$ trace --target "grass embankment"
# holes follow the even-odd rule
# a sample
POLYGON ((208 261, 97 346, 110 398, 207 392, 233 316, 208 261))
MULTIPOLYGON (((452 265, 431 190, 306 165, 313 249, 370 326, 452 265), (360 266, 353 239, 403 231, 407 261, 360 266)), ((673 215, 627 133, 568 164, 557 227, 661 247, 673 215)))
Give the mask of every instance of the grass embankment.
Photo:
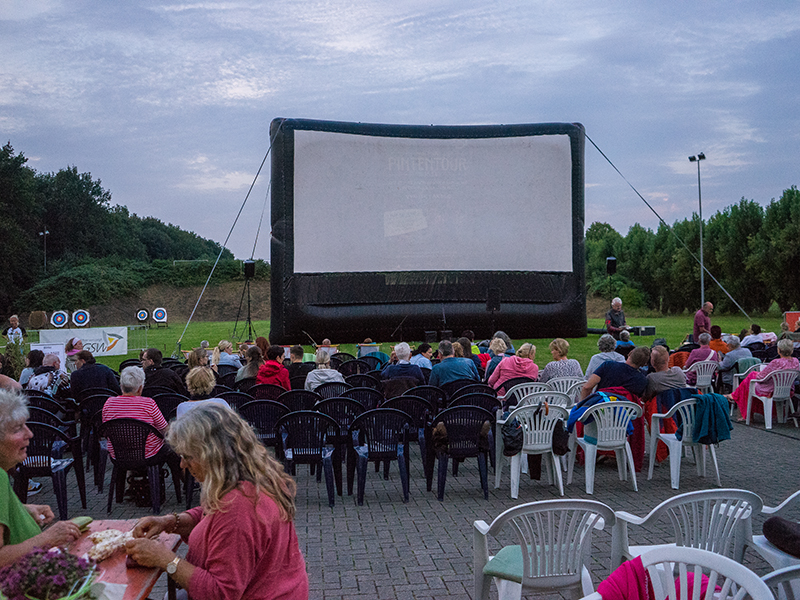
MULTIPOLYGON (((670 348, 676 348, 692 328, 693 314, 680 316, 628 318, 629 325, 650 325, 656 328, 656 336, 631 338, 638 345, 651 345, 655 338, 665 338, 670 348)), ((247 330, 240 321, 237 327, 237 335, 233 336, 234 322, 192 322, 186 332, 181 343, 181 349, 186 350, 199 346, 202 340, 208 340, 212 347, 223 339, 242 339, 247 330)), ((173 323, 167 328, 151 328, 147 333, 147 346, 159 348, 168 357, 176 350, 176 343, 186 324, 173 323)), ((585 369, 592 355, 597 353, 598 335, 591 334, 585 338, 568 338, 570 345, 570 357, 578 360, 585 369)), ((712 323, 721 327, 723 332, 738 334, 741 329, 749 325, 742 316, 712 316, 712 323)), ((551 360, 548 345, 552 339, 513 339, 516 347, 525 342, 532 342, 537 348, 536 362, 541 369, 551 360)), ((781 316, 768 315, 754 319, 766 331, 780 332, 781 316)), ((100 361, 116 370, 125 358, 138 357, 138 351, 134 351, 125 356, 101 357, 100 361)), ((253 321, 253 327, 257 335, 269 337, 269 320, 253 321)), ((598 318, 588 319, 588 327, 593 328, 603 328, 603 320, 598 318)), ((340 350, 356 355, 356 344, 342 344, 340 350)), ((381 349, 389 353, 390 344, 386 342, 381 349)), ((313 352, 313 348, 308 344, 303 344, 307 352, 313 352)))

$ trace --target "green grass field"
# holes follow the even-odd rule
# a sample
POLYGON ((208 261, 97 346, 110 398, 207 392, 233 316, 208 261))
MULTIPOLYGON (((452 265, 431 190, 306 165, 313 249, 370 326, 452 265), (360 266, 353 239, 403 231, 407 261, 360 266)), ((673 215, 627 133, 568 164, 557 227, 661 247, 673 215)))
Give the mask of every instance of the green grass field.
MULTIPOLYGON (((628 318, 628 325, 648 325, 656 327, 656 337, 632 337, 636 345, 651 345, 655 338, 665 338, 671 349, 677 347, 687 334, 692 332, 692 315, 681 316, 628 318)), ((212 347, 222 340, 244 339, 246 331, 240 321, 237 327, 237 335, 233 336, 234 322, 192 322, 181 342, 181 349, 186 350, 199 346, 202 340, 208 340, 212 347)), ((186 323, 171 323, 168 328, 151 328, 147 333, 147 346, 159 348, 167 357, 176 350, 176 344, 184 329, 186 323)), ((585 369, 592 355, 597 352, 598 335, 591 334, 585 338, 568 338, 570 345, 570 357, 578 360, 585 369)), ((712 324, 719 325, 725 333, 739 333, 741 329, 749 325, 743 316, 730 315, 712 316, 712 324)), ((514 339, 515 347, 525 342, 531 342, 537 347, 536 362, 541 369, 551 360, 548 345, 552 339, 514 339)), ((771 314, 755 318, 764 331, 780 332, 781 317, 771 314)), ((101 357, 100 361, 116 370, 125 358, 138 357, 138 351, 132 351, 126 356, 101 357)), ((253 321, 253 327, 257 335, 269 337, 269 321, 253 321)), ((603 326, 603 319, 588 319, 589 328, 599 328, 603 326)), ((356 354, 356 344, 341 344, 340 350, 356 354)), ((311 344, 303 343, 306 352, 313 352, 311 344)), ((381 348, 388 353, 391 344, 385 343, 381 348)))

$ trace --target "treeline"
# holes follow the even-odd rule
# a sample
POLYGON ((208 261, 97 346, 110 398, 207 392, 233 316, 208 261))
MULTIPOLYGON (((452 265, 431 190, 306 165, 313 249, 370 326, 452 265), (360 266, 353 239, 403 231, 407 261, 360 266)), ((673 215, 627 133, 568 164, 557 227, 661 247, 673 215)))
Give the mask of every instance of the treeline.
MULTIPOLYGON (((111 194, 87 173, 79 173, 76 167, 68 167, 56 173, 39 173, 27 165, 27 160, 22 153, 16 154, 9 142, 0 151, 0 238, 2 245, 0 268, 0 314, 8 315, 10 311, 73 309, 104 302, 111 298, 134 293, 143 286, 158 282, 180 286, 203 283, 221 249, 220 244, 151 217, 142 217, 130 213, 126 207, 111 204, 111 194), (203 261, 209 262, 172 264, 174 260, 203 261), (43 231, 48 231, 46 238, 46 271, 43 231)), ((241 263, 226 249, 215 279, 224 281, 241 276, 241 263)), ((268 277, 268 266, 262 263, 258 270, 261 277, 268 277)))
MULTIPOLYGON (((775 301, 782 312, 800 305, 800 191, 793 186, 765 208, 752 200, 742 199, 739 203, 713 215, 704 225, 704 261, 707 268, 747 312, 765 312, 775 301)), ((662 225, 655 232, 635 224, 624 237, 607 224, 595 222, 587 230, 585 242, 588 293, 592 295, 619 295, 627 307, 644 307, 667 313, 678 313, 699 308, 700 299, 699 288, 700 267, 667 227, 662 225), (606 274, 606 259, 609 255, 617 258, 617 274, 609 279, 606 274)), ((699 217, 695 214, 692 219, 675 222, 671 230, 699 257, 699 217)), ((736 312, 736 307, 706 273, 705 280, 705 296, 722 312, 736 312)))

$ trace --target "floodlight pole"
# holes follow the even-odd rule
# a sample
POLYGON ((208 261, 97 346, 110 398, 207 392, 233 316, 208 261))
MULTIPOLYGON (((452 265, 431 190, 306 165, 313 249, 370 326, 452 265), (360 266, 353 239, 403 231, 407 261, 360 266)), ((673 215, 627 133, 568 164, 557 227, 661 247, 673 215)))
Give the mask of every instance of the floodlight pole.
POLYGON ((700 230, 700 264, 701 270, 700 275, 701 297, 701 306, 705 305, 704 292, 704 264, 703 241, 703 225, 702 206, 701 187, 700 166, 700 162, 706 158, 703 152, 702 152, 697 155, 689 157, 690 162, 697 162, 698 184, 698 196, 699 208, 700 230))
POLYGON ((46 243, 47 235, 49 235, 49 230, 47 230, 46 225, 40 233, 39 231, 39 235, 43 237, 43 242, 44 246, 43 250, 44 254, 44 271, 46 275, 47 269, 47 256, 46 243))

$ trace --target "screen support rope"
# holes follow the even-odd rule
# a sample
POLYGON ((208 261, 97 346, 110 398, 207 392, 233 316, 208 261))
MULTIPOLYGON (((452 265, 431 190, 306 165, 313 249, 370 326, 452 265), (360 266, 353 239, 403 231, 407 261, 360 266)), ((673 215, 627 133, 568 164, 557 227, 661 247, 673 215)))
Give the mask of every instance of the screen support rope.
POLYGON ((172 356, 179 356, 181 349, 181 343, 186 332, 209 284, 211 278, 218 264, 230 238, 258 179, 265 163, 271 152, 273 144, 283 122, 281 122, 273 135, 268 149, 262 161, 247 193, 222 246, 210 273, 196 302, 184 329, 179 339, 176 344, 176 349, 172 356))
POLYGON ((635 193, 646 205, 679 243, 684 247, 689 254, 701 267, 736 306, 749 321, 752 320, 746 312, 724 287, 714 276, 700 261, 698 257, 691 251, 687 245, 664 220, 656 211, 653 207, 619 170, 616 166, 586 133, 587 139, 635 193))

